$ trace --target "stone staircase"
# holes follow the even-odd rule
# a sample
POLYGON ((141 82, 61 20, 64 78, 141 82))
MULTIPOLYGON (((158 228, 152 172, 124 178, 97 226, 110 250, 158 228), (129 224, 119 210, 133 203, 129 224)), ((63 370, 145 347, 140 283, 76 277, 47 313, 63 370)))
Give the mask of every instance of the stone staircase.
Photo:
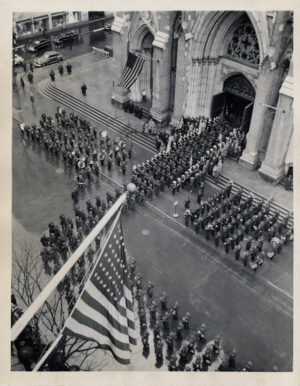
MULTIPOLYGON (((154 138, 138 132, 133 132, 134 128, 110 115, 100 110, 96 107, 88 104, 56 87, 52 81, 47 79, 39 83, 39 91, 44 95, 50 98, 93 121, 111 130, 118 135, 123 135, 128 133, 132 133, 132 140, 141 147, 153 153, 156 152, 154 138)), ((254 203, 259 200, 266 201, 270 199, 270 197, 264 197, 246 188, 234 181, 234 185, 232 191, 235 192, 241 188, 243 189, 243 197, 245 197, 252 192, 254 195, 254 203)), ((206 181, 221 189, 229 182, 229 178, 221 175, 217 179, 211 176, 206 177, 206 181)), ((273 213, 277 210, 279 211, 279 219, 281 219, 288 214, 289 210, 270 200, 270 212, 273 213)), ((293 227, 293 216, 291 216, 288 225, 289 228, 293 227)))
POLYGON ((141 147, 152 152, 156 152, 154 138, 139 132, 133 132, 134 128, 110 115, 100 110, 96 107, 88 104, 56 87, 52 82, 47 79, 46 81, 42 81, 39 85, 39 90, 43 96, 44 95, 73 110, 91 120, 111 130, 119 135, 124 135, 132 133, 132 140, 141 147))

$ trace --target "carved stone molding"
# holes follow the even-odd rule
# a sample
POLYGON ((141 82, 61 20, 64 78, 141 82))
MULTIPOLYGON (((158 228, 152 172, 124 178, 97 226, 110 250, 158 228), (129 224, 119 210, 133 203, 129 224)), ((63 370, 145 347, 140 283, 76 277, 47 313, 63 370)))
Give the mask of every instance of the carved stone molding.
POLYGON ((198 58, 192 58, 192 62, 193 64, 197 63, 198 64, 202 63, 215 64, 215 65, 219 63, 221 58, 222 57, 215 57, 215 58, 207 56, 207 57, 202 58, 196 57, 198 58))

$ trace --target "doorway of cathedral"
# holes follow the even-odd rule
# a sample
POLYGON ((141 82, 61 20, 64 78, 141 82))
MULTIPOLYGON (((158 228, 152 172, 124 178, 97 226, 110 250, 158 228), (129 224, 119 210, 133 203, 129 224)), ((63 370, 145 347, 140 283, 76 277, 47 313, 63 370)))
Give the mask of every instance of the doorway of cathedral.
POLYGON ((224 116, 233 126, 240 128, 247 133, 250 125, 255 96, 255 90, 249 81, 241 74, 237 74, 230 77, 225 80, 222 93, 218 94, 213 97, 211 115, 213 117, 220 115, 224 116))

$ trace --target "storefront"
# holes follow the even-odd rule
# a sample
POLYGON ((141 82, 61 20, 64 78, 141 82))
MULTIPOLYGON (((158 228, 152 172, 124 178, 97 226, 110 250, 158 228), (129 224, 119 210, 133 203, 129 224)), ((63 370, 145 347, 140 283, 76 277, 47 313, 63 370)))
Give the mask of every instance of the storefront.
POLYGON ((42 16, 41 16, 33 18, 33 33, 41 32, 45 31, 49 29, 49 17, 48 15, 44 15, 42 16))
POLYGON ((81 21, 81 12, 69 12, 68 15, 68 24, 77 23, 81 21))
POLYGON ((66 26, 66 22, 67 14, 66 12, 61 12, 57 13, 54 13, 51 15, 52 19, 52 28, 62 28, 66 26))
POLYGON ((20 36, 25 36, 30 34, 33 32, 32 29, 32 18, 16 22, 17 35, 20 36))

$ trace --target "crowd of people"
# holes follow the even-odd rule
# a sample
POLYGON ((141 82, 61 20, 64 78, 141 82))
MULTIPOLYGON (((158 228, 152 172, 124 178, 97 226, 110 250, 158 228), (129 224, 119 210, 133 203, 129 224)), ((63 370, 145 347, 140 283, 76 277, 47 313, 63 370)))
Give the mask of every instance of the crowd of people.
POLYGON ((134 114, 137 118, 142 119, 143 115, 143 110, 141 106, 135 103, 130 100, 123 104, 123 110, 127 113, 134 114))
POLYGON ((92 126, 90 122, 72 113, 68 114, 62 107, 57 107, 57 111, 54 118, 42 113, 39 126, 35 124, 27 125, 23 122, 19 124, 22 136, 26 139, 35 143, 43 147, 47 153, 58 159, 62 159, 65 164, 75 169, 77 185, 82 187, 87 180, 92 180, 100 175, 100 168, 107 167, 108 171, 112 170, 113 165, 119 168, 125 176, 127 168, 127 160, 131 158, 131 149, 127 149, 127 139, 121 139, 120 137, 112 138, 106 132, 92 126))
POLYGON ((190 199, 188 198, 185 203, 185 210, 184 214, 186 226, 193 225, 196 233, 204 233, 207 240, 213 240, 216 247, 223 245, 226 253, 232 250, 236 260, 241 260, 245 266, 249 267, 254 271, 263 264, 266 258, 273 259, 275 255, 280 253, 284 245, 293 240, 293 230, 288 227, 290 213, 287 214, 285 218, 279 221, 279 212, 270 213, 270 203, 260 201, 255 203, 253 194, 248 195, 246 199, 241 200, 244 195, 241 188, 236 193, 232 193, 232 184, 230 181, 227 186, 219 192, 205 201, 200 202, 195 210, 190 210, 190 199))
POLYGON ((130 281, 137 304, 137 311, 139 318, 139 323, 141 339, 143 346, 143 356, 148 357, 150 353, 150 346, 149 339, 151 335, 153 339, 154 352, 156 359, 156 367, 161 367, 165 358, 168 362, 168 371, 252 371, 253 367, 252 362, 248 362, 245 367, 241 367, 237 361, 237 352, 234 348, 229 355, 225 354, 221 337, 218 335, 213 339, 209 340, 205 323, 200 324, 198 327, 191 322, 192 316, 188 311, 180 317, 180 306, 177 301, 170 307, 168 304, 168 298, 165 292, 155 297, 154 285, 150 280, 145 286, 142 275, 136 272, 136 261, 131 258, 129 262, 130 281))
MULTIPOLYGON (((178 127, 172 129, 170 134, 162 132, 156 136, 155 141, 158 152, 150 159, 133 169, 131 181, 136 187, 135 192, 129 192, 127 201, 123 208, 124 213, 137 202, 142 204, 146 197, 150 199, 169 188, 175 196, 181 189, 197 193, 197 209, 190 210, 190 198, 185 203, 185 225, 193 224, 196 233, 204 232, 207 239, 213 239, 217 247, 222 242, 226 253, 233 249, 235 258, 254 269, 263 262, 265 255, 271 258, 282 249, 282 245, 293 239, 293 233, 287 228, 288 216, 282 222, 278 221, 278 213, 270 215, 269 203, 253 203, 253 196, 249 196, 246 200, 242 199, 243 191, 233 194, 231 183, 223 190, 206 201, 202 200, 206 174, 217 176, 230 149, 241 145, 239 134, 221 117, 210 119, 200 117, 182 119, 178 127), (263 248, 266 242, 265 238, 271 243, 268 252, 263 248), (166 150, 159 151, 162 143, 166 150)), ((42 250, 41 255, 45 274, 54 275, 66 261, 126 188, 116 189, 114 194, 106 192, 106 200, 98 196, 82 205, 87 187, 99 180, 101 170, 111 171, 113 165, 126 175, 126 161, 132 157, 131 149, 127 149, 126 139, 112 138, 106 132, 91 126, 90 122, 72 113, 67 113, 62 107, 58 107, 54 118, 42 113, 39 126, 20 123, 20 130, 23 138, 43 147, 49 156, 63 161, 66 166, 74 172, 74 187, 71 196, 73 202, 74 218, 59 216, 59 225, 49 222, 49 232, 41 237, 42 250)), ((207 341, 204 324, 197 329, 191 329, 189 312, 180 318, 178 302, 168 310, 166 294, 153 301, 153 285, 150 281, 144 289, 141 274, 135 274, 135 263, 131 262, 130 267, 132 286, 137 301, 142 343, 145 357, 149 351, 149 326, 153 331, 154 346, 158 365, 163 360, 164 344, 167 351, 168 367, 170 371, 205 371, 211 369, 222 371, 234 371, 236 367, 235 350, 226 358, 221 345, 220 337, 207 341)), ((82 288, 86 275, 101 244, 101 234, 82 256, 58 287, 59 291, 65 291, 64 295, 70 313, 82 288)), ((249 362, 243 371, 251 371, 253 365, 249 362)))
POLYGON ((154 194, 158 195, 160 191, 164 191, 166 186, 171 189, 174 195, 182 188, 188 188, 191 192, 197 190, 203 193, 203 187, 205 176, 209 174, 216 176, 221 172, 224 160, 228 153, 232 129, 225 120, 220 117, 213 119, 209 119, 202 117, 196 120, 188 118, 183 119, 181 123, 177 128, 172 130, 169 137, 165 137, 168 141, 167 149, 156 154, 149 160, 140 165, 138 165, 133 169, 132 181, 137 187, 136 195, 138 200, 146 196, 151 199, 154 194))

